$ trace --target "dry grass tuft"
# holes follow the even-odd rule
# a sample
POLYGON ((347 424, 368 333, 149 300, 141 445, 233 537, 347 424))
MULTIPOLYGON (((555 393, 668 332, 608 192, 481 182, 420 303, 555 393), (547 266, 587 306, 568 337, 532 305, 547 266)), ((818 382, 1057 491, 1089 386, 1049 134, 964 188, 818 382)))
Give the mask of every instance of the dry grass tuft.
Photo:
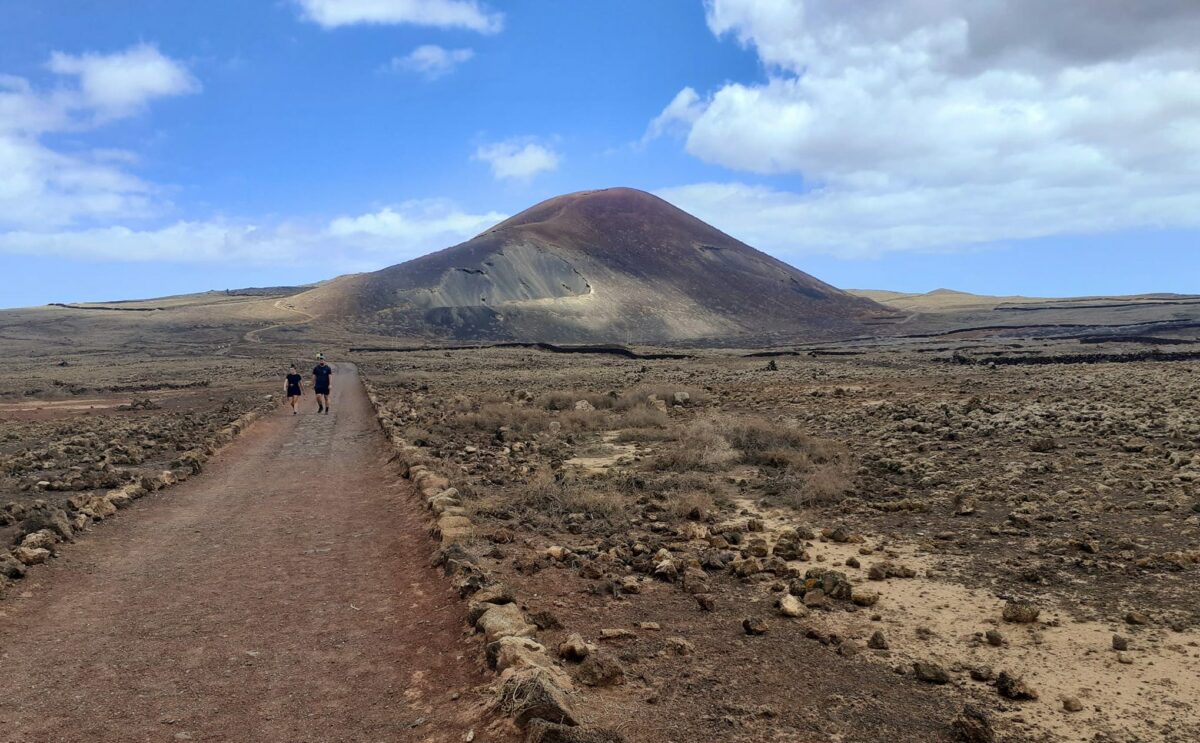
POLYGON ((528 482, 514 486, 505 492, 491 495, 471 505, 472 510, 484 515, 503 514, 535 523, 546 523, 559 527, 574 514, 581 515, 584 521, 610 529, 622 528, 628 523, 628 510, 625 497, 615 489, 608 486, 603 479, 584 481, 557 477, 543 472, 535 475, 528 482))
POLYGON ((682 429, 673 446, 660 453, 654 462, 658 469, 676 472, 705 471, 715 471, 725 469, 736 460, 737 454, 712 422, 699 420, 682 429))

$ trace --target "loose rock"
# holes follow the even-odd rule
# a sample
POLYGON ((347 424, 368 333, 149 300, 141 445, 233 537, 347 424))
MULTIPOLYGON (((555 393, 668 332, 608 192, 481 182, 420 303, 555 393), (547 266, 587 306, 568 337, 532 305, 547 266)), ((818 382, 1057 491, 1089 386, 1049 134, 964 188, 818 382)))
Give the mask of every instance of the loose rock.
POLYGON ((917 661, 912 664, 916 678, 921 681, 933 684, 944 684, 948 683, 950 679, 948 673, 939 665, 933 662, 921 661, 917 661))
POLYGON ((1002 616, 1005 621, 1015 623, 1031 623, 1036 622, 1040 614, 1040 609, 1028 602, 1012 600, 1006 602, 1003 611, 1002 616))
POLYGON ((760 618, 754 617, 750 617, 743 620, 742 625, 743 629, 747 635, 757 636, 766 634, 768 630, 766 622, 760 618))

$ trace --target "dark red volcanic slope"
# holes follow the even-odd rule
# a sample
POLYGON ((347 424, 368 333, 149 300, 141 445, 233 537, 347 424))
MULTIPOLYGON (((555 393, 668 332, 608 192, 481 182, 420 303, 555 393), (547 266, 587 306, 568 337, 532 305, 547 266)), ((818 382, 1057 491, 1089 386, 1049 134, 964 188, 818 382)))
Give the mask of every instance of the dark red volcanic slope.
POLYGON ((894 316, 892 311, 824 283, 733 238, 651 194, 626 187, 570 194, 547 200, 503 222, 465 243, 372 273, 341 277, 289 300, 294 306, 311 314, 397 335, 435 336, 489 341, 610 342, 732 342, 831 336, 862 332, 862 322, 894 316))

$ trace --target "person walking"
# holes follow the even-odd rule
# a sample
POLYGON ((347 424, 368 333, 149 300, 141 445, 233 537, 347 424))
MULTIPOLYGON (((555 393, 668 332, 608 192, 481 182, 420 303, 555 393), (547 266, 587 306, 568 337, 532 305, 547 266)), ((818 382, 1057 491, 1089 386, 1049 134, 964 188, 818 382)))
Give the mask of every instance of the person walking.
POLYGON ((329 397, 331 384, 332 368, 325 362, 323 354, 317 354, 318 364, 313 370, 314 384, 314 391, 318 404, 318 413, 328 414, 330 407, 329 397))
POLYGON ((296 367, 293 363, 289 368, 289 372, 286 377, 286 396, 295 416, 297 413, 297 406, 299 399, 302 394, 302 377, 298 372, 296 367))

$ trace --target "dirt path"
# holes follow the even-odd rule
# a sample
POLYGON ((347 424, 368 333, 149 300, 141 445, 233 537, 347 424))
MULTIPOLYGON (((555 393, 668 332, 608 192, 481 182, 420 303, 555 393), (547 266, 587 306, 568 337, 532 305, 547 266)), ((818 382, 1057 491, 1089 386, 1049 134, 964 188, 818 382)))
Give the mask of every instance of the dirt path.
POLYGON ((249 343, 262 344, 261 334, 268 331, 287 326, 308 324, 313 321, 313 316, 285 304, 280 300, 273 303, 273 306, 278 309, 282 309, 303 316, 304 320, 298 320, 290 322, 281 322, 269 326, 246 332, 243 336, 244 341, 249 343))
POLYGON ((0 741, 27 743, 70 741, 255 741, 288 742, 461 741, 472 726, 482 733, 473 687, 483 681, 464 633, 463 610, 442 579, 427 566, 431 547, 423 519, 395 472, 386 465, 386 446, 352 366, 336 368, 332 415, 316 416, 311 394, 302 415, 280 413, 260 422, 210 463, 207 472, 160 495, 148 496, 66 549, 50 566, 32 571, 18 596, 0 603, 0 741))

